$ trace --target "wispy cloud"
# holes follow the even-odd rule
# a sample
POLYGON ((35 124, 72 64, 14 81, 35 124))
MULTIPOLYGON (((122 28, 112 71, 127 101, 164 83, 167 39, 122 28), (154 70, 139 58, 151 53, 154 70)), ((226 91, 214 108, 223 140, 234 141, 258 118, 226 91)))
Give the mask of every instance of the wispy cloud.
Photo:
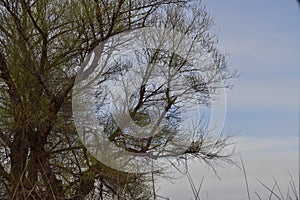
MULTIPOLYGON (((242 151, 242 155, 245 165, 250 187, 250 192, 253 197, 256 190, 263 197, 268 196, 268 191, 256 180, 258 179, 272 188, 275 178, 282 190, 282 192, 287 192, 287 188, 290 178, 289 180, 288 169, 294 177, 297 177, 298 171, 298 150, 297 143, 298 139, 295 137, 291 137, 255 138, 244 137, 242 138, 237 138, 238 142, 238 149, 242 151)), ((207 194, 211 200, 234 200, 247 199, 246 187, 245 187, 243 174, 241 170, 234 166, 224 166, 224 168, 218 168, 218 175, 220 176, 221 180, 216 177, 213 172, 203 163, 196 162, 190 165, 190 172, 197 187, 200 183, 202 178, 204 177, 204 184, 201 190, 202 199, 206 199, 207 194)), ((189 185, 186 177, 183 177, 172 181, 172 183, 166 181, 160 182, 161 189, 159 193, 164 196, 168 197, 173 200, 192 199, 192 191, 189 185)), ((299 185, 297 178, 295 178, 296 185, 299 185)))
POLYGON ((263 109, 268 110, 274 110, 281 111, 279 110, 290 111, 296 111, 299 103, 300 95, 299 87, 300 83, 300 79, 298 80, 287 80, 267 78, 265 79, 253 80, 239 80, 234 89, 235 90, 227 90, 228 103, 231 108, 236 109, 246 110, 253 109, 259 110, 263 109))

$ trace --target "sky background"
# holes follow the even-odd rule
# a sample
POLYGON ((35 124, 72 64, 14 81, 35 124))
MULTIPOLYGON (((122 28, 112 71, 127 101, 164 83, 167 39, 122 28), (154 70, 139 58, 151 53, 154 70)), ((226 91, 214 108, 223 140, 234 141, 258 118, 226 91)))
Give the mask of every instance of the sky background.
MULTIPOLYGON (((227 90, 227 110, 224 133, 236 134, 237 150, 242 154, 249 180, 251 199, 259 199, 254 195, 254 191, 258 192, 263 199, 267 199, 269 193, 258 183, 257 179, 269 186, 273 186, 275 178, 285 195, 288 190, 289 178, 288 169, 296 182, 296 187, 299 188, 299 167, 298 144, 300 95, 300 7, 295 0, 253 0, 249 1, 241 0, 205 0, 204 4, 215 20, 215 25, 211 31, 219 36, 219 49, 229 54, 228 61, 231 69, 239 70, 240 77, 234 81, 235 86, 233 90, 227 90)), ((204 176, 203 186, 201 190, 201 199, 220 200, 240 200, 247 199, 246 189, 242 172, 234 166, 226 165, 217 169, 221 180, 216 177, 211 169, 201 162, 196 162, 190 165, 190 172, 197 187, 204 176)), ((172 181, 157 181, 160 186, 159 194, 174 200, 192 200, 192 191, 185 176, 172 181)))

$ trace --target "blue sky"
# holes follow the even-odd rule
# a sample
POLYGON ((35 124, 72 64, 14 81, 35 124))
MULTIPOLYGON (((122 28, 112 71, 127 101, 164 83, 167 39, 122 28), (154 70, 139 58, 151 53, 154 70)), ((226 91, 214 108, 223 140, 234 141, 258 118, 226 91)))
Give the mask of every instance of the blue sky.
MULTIPOLYGON (((222 51, 229 54, 228 61, 231 69, 237 69, 241 75, 235 82, 234 90, 226 90, 227 100, 227 112, 224 133, 236 133, 237 149, 242 153, 249 179, 250 192, 253 199, 257 199, 254 195, 254 191, 260 192, 261 196, 267 198, 267 192, 258 184, 257 179, 272 187, 273 179, 275 177, 285 194, 289 179, 287 169, 291 171, 298 186, 299 161, 298 152, 298 139, 300 91, 300 8, 296 0, 253 0, 249 1, 239 0, 204 0, 206 8, 215 20, 215 25, 211 31, 218 35, 220 42, 219 46, 222 51)), ((212 172, 202 162, 196 162, 190 165, 192 175, 196 185, 200 183, 202 177, 205 178, 201 197, 206 200, 208 195, 210 200, 236 200, 247 199, 243 176, 239 170, 232 166, 226 166, 218 170, 221 180, 217 179, 212 172)), ((160 183, 161 187, 160 194, 174 200, 192 199, 192 193, 185 176, 171 183, 164 181, 160 183)))
POLYGON ((297 135, 298 129, 298 105, 300 101, 300 38, 300 10, 295 0, 256 0, 248 1, 226 0, 226 3, 215 0, 207 0, 205 3, 209 12, 211 13, 215 20, 215 24, 213 31, 219 36, 221 49, 229 54, 228 60, 231 67, 239 70, 240 74, 240 78, 235 81, 235 88, 231 91, 227 91, 228 102, 227 107, 227 124, 233 129, 238 130, 240 135, 253 136, 293 136, 297 135))

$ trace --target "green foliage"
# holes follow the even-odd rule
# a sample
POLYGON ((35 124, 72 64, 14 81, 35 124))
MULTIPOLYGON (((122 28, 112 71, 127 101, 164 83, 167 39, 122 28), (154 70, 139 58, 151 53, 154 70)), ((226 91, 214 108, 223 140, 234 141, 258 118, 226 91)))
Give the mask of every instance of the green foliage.
MULTIPOLYGON (((80 66, 90 52, 100 43, 117 34, 147 26, 159 26, 164 25, 168 28, 172 28, 183 31, 195 36, 195 42, 200 42, 217 55, 216 60, 219 67, 225 73, 227 69, 222 56, 213 45, 217 42, 206 33, 210 25, 211 20, 203 9, 195 9, 190 1, 170 0, 141 0, 137 1, 125 0, 85 0, 81 1, 73 0, 60 1, 56 0, 18 0, 12 1, 0 0, 0 149, 0 199, 73 199, 110 199, 114 198, 123 199, 153 199, 153 194, 146 174, 131 174, 112 169, 102 164, 91 156, 81 142, 73 122, 71 102, 71 93, 77 73, 83 70, 80 66), (186 18, 184 11, 193 13, 194 20, 186 18)), ((151 148, 154 149, 166 143, 172 135, 177 132, 170 127, 166 127, 154 140, 145 139, 149 143, 145 146, 138 146, 146 152, 151 148)), ((139 126, 146 126, 151 120, 147 112, 142 111, 141 107, 136 109, 132 117, 139 126)), ((108 123, 106 129, 113 142, 119 143, 112 135, 122 136, 124 141, 130 144, 130 139, 121 132, 114 134, 118 128, 112 123, 108 123)), ((176 58, 171 62, 173 67, 182 64, 182 59, 176 58)), ((176 98, 168 96, 164 100, 168 101, 170 109, 176 98)), ((113 69, 106 74, 113 74, 118 73, 120 69, 113 69)), ((201 87, 193 77, 194 86, 201 87)), ((170 59, 170 54, 164 58, 170 59)), ((225 79, 232 78, 224 75, 225 79)))

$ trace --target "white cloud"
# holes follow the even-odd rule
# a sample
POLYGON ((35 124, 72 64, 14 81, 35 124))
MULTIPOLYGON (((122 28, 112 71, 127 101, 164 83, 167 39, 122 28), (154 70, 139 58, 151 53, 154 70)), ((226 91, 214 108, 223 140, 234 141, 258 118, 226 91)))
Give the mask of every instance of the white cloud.
MULTIPOLYGON (((257 199, 254 195, 255 191, 259 193, 263 199, 269 194, 268 191, 255 179, 258 179, 270 187, 272 187, 274 183, 273 177, 275 178, 284 194, 286 193, 290 178, 287 170, 289 170, 293 176, 296 183, 296 188, 299 184, 297 179, 298 171, 298 149, 297 145, 298 139, 295 137, 284 138, 286 137, 277 137, 275 138, 237 138, 238 142, 238 149, 242 150, 242 154, 247 174, 250 187, 250 193, 253 199, 257 199)), ((228 165, 223 168, 218 168, 218 173, 222 180, 217 179, 212 171, 208 169, 204 165, 197 162, 190 165, 190 172, 197 187, 198 187, 201 181, 202 177, 204 177, 204 182, 201 191, 201 199, 207 200, 206 196, 208 195, 210 200, 236 200, 247 199, 247 196, 244 177, 242 172, 237 167, 228 165)), ((159 194, 163 196, 168 197, 172 200, 193 199, 192 191, 185 176, 176 180, 172 183, 165 181, 160 183, 161 188, 159 194)))
POLYGON ((238 108, 244 110, 250 109, 254 109, 258 110, 260 109, 287 110, 297 111, 298 105, 299 105, 300 95, 298 87, 300 85, 300 81, 296 80, 283 80, 267 79, 262 80, 253 80, 249 81, 245 80, 241 80, 236 84, 235 89, 231 91, 227 90, 228 105, 233 108, 238 108))
MULTIPOLYGON (((243 66, 248 68, 247 70, 257 71, 266 69, 273 70, 275 65, 277 67, 285 63, 290 64, 293 62, 298 61, 299 63, 299 46, 291 39, 284 35, 280 36, 271 36, 275 34, 267 32, 262 34, 262 32, 252 31, 254 32, 247 33, 247 35, 237 36, 235 33, 234 37, 229 37, 223 41, 221 47, 230 53, 230 60, 234 60, 238 58, 238 60, 243 60, 242 65, 238 67, 243 69, 243 66), (249 68, 249 64, 252 65, 249 68)), ((285 65, 281 68, 285 68, 292 67, 285 65)))

